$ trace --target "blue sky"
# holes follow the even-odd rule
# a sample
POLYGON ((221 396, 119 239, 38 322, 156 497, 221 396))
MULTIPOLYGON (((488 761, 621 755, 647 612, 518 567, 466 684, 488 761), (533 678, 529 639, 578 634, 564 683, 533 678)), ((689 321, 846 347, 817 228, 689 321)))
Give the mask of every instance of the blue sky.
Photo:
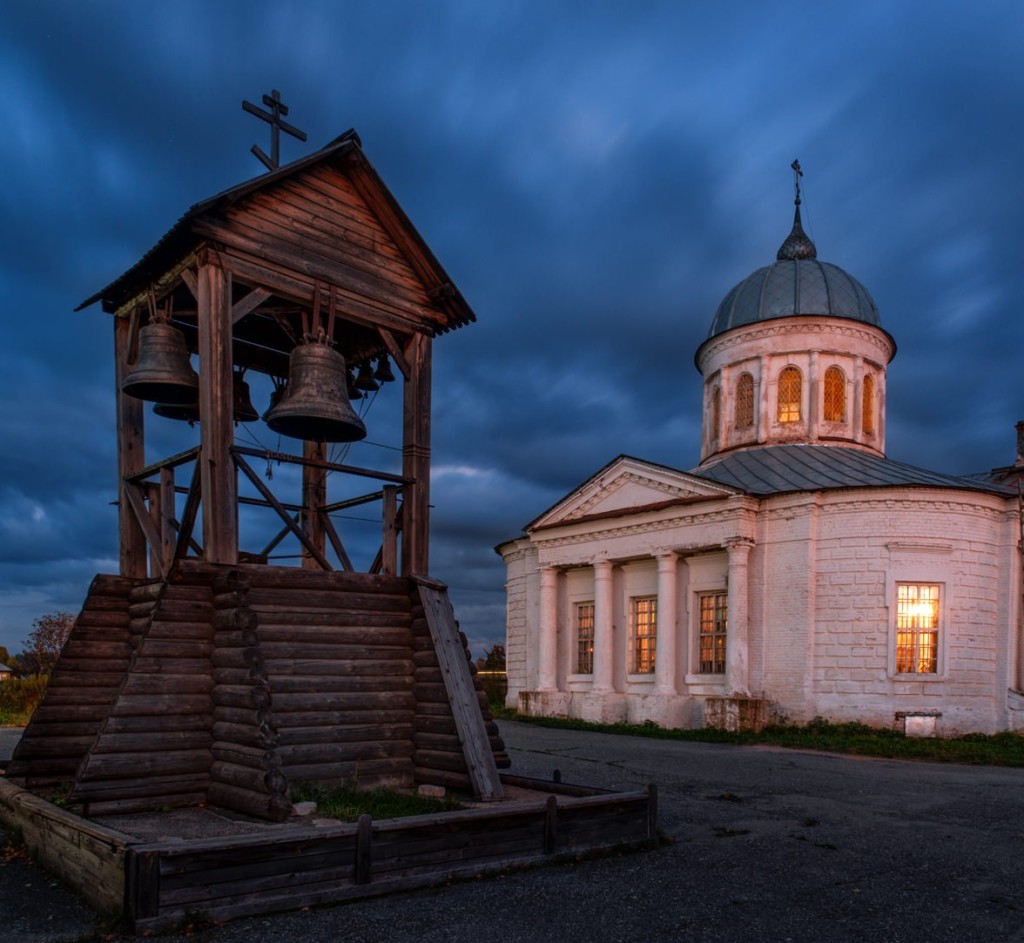
MULTIPOLYGON (((0 347, 8 404, 0 413, 0 645, 19 650, 34 618, 57 609, 78 610, 92 576, 117 566, 111 323, 97 306, 75 314, 75 306, 130 267, 194 203, 262 172, 249 147, 270 148, 265 125, 242 112, 241 103, 278 88, 309 143, 282 139, 282 160, 296 159, 355 126, 367 155, 474 309, 479 321, 435 344, 433 575, 450 583, 458 617, 478 650, 503 637, 503 567, 493 548, 620 452, 687 469, 698 461, 700 380, 692 359, 719 302, 733 284, 772 259, 792 220, 791 160, 805 167, 803 220, 823 259, 844 267, 867 286, 899 348, 888 382, 888 455, 953 474, 1013 463, 1015 422, 1023 417, 1024 177, 1024 7, 1017 2, 954 3, 572 2, 163 2, 7 0, 0 35, 0 86, 5 89, 0 154, 0 347)), ((397 445, 401 430, 384 431, 390 407, 382 401, 369 437, 397 445)), ((152 447, 174 446, 175 431, 152 447)))

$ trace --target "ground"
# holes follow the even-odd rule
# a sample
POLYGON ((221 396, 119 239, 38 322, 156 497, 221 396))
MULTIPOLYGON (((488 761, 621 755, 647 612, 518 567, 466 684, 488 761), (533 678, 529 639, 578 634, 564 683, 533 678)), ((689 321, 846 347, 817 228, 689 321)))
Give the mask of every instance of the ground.
MULTIPOLYGON (((183 936, 160 937, 167 943, 334 940, 340 943, 477 943, 485 938, 511 943, 564 943, 568 940, 710 943, 797 941, 843 943, 963 943, 984 940, 1024 943, 1024 899, 1018 866, 1024 851, 1024 770, 876 760, 769 748, 696 744, 547 729, 503 721, 502 730, 517 772, 548 778, 557 767, 565 780, 621 788, 658 784, 661 826, 669 841, 660 850, 540 868, 438 889, 299 913, 249 919, 183 936)), ((95 932, 96 919, 46 877, 23 863, 0 863, 0 911, 5 943, 47 943, 85 939, 95 932)))

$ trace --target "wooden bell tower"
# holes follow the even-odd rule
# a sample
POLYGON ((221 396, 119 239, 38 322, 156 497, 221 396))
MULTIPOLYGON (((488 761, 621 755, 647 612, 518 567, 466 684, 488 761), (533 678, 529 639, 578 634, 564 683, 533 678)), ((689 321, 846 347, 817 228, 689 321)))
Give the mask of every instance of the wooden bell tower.
POLYGON ((69 801, 90 814, 205 803, 275 820, 291 812, 289 785, 299 780, 358 781, 360 785, 446 785, 492 800, 503 796, 497 767, 508 763, 443 584, 428 577, 432 339, 476 318, 371 165, 351 130, 322 150, 196 205, 130 270, 82 304, 100 303, 113 317, 116 356, 120 574, 96 578, 47 691, 7 772, 31 788, 70 782, 69 801), (359 378, 369 382, 402 382, 401 467, 381 470, 331 461, 327 442, 354 440, 365 428, 349 402, 359 378), (268 426, 301 431, 302 447, 289 453, 243 445, 235 425, 258 418, 243 376, 270 376, 278 400, 265 414, 268 426), (157 400, 156 415, 198 420, 199 444, 174 455, 146 462, 147 400, 157 400), (380 549, 368 567, 357 570, 332 513, 379 507, 380 549), (260 547, 240 546, 239 511, 276 515, 277 535, 260 547), (301 468, 301 494, 279 494, 252 466, 262 460, 301 468), (291 536, 300 546, 301 566, 276 565, 273 549, 291 536), (342 479, 360 493, 332 501, 327 485, 342 479))

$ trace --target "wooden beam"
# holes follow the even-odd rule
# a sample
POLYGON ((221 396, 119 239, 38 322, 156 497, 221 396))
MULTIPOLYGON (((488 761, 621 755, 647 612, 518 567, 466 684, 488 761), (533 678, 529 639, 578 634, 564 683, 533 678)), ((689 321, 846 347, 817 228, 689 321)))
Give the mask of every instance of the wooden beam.
MULTIPOLYGON (((192 475, 183 511, 174 554, 175 559, 185 558, 188 546, 195 546, 192 537, 201 496, 201 462, 197 459, 192 475)), ((202 553, 200 549, 197 553, 202 558, 202 553)))
POLYGON ((410 368, 403 351, 401 347, 391 332, 383 328, 378 328, 378 332, 385 344, 392 358, 402 374, 404 379, 408 379, 410 372, 410 368))
POLYGON ((351 561, 336 529, 328 514, 321 511, 323 529, 329 538, 341 565, 343 570, 350 572, 354 571, 354 567, 351 561))
POLYGON ((403 458, 403 475, 411 481, 403 491, 402 576, 429 575, 429 506, 431 399, 431 339, 425 334, 414 334, 409 339, 405 353, 411 371, 404 384, 403 458))
MULTIPOLYGON (((140 486, 127 482, 122 483, 122 498, 130 509, 149 544, 154 550, 158 550, 161 544, 159 535, 139 490, 140 486)), ((161 565, 158 553, 154 553, 151 558, 155 571, 154 575, 162 578, 166 575, 161 565)))
POLYGON ((398 489, 392 485, 383 487, 382 532, 381 559, 381 572, 387 576, 394 576, 397 571, 397 518, 398 512, 397 497, 398 489))
POLYGON ((433 581, 417 580, 419 594, 461 743, 471 782, 478 797, 483 800, 501 799, 504 794, 472 677, 446 588, 433 581))
POLYGON ((276 511, 288 528, 320 566, 323 570, 330 571, 334 570, 326 558, 310 541, 303 529, 297 525, 290 515, 280 504, 266 485, 244 460, 238 449, 233 451, 233 458, 238 467, 276 511))
POLYGON ((272 297, 272 292, 263 288, 256 288, 232 306, 231 315, 231 321, 233 325, 257 308, 261 304, 272 297))
POLYGON ((233 415, 231 292, 231 276, 215 261, 207 259, 200 265, 198 279, 199 378, 200 432, 202 451, 199 461, 201 468, 204 548, 207 563, 237 564, 238 525, 237 520, 237 476, 230 452, 234 434, 233 415))
POLYGON ((114 325, 118 488, 119 508, 118 513, 119 531, 120 575, 134 578, 145 578, 148 574, 146 555, 146 540, 142 528, 123 496, 123 483, 137 472, 145 463, 144 422, 143 402, 122 392, 121 388, 128 369, 128 356, 130 344, 131 324, 127 318, 114 318, 114 325))
MULTIPOLYGON (((324 559, 325 543, 325 533, 320 510, 326 503, 327 492, 326 475, 323 465, 326 461, 326 443, 306 440, 303 443, 302 490, 303 519, 302 526, 312 546, 319 550, 319 559, 324 559)), ((302 569, 318 569, 320 565, 319 560, 308 553, 304 553, 302 559, 302 569)))

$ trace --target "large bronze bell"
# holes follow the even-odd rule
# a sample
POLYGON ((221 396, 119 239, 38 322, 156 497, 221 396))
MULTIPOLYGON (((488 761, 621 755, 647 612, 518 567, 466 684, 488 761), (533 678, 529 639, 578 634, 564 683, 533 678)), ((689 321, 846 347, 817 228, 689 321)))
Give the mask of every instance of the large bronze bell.
MULTIPOLYGON (((233 403, 232 405, 234 423, 255 421, 260 417, 252 403, 248 384, 239 372, 234 372, 232 382, 233 403)), ((194 423, 200 419, 198 399, 193 402, 183 404, 161 403, 156 405, 153 410, 154 414, 167 418, 194 423)))
POLYGON ((180 331, 168 323, 154 322, 141 327, 139 334, 138 355, 135 364, 122 383, 122 392, 133 397, 159 403, 176 405, 196 403, 198 390, 198 376, 191 366, 184 338, 180 331))
POLYGON ((348 397, 346 364, 341 354, 324 343, 312 341, 296 346, 290 355, 287 394, 267 413, 267 424, 275 432, 300 439, 335 442, 346 442, 360 440, 366 436, 365 426, 352 407, 348 397))

